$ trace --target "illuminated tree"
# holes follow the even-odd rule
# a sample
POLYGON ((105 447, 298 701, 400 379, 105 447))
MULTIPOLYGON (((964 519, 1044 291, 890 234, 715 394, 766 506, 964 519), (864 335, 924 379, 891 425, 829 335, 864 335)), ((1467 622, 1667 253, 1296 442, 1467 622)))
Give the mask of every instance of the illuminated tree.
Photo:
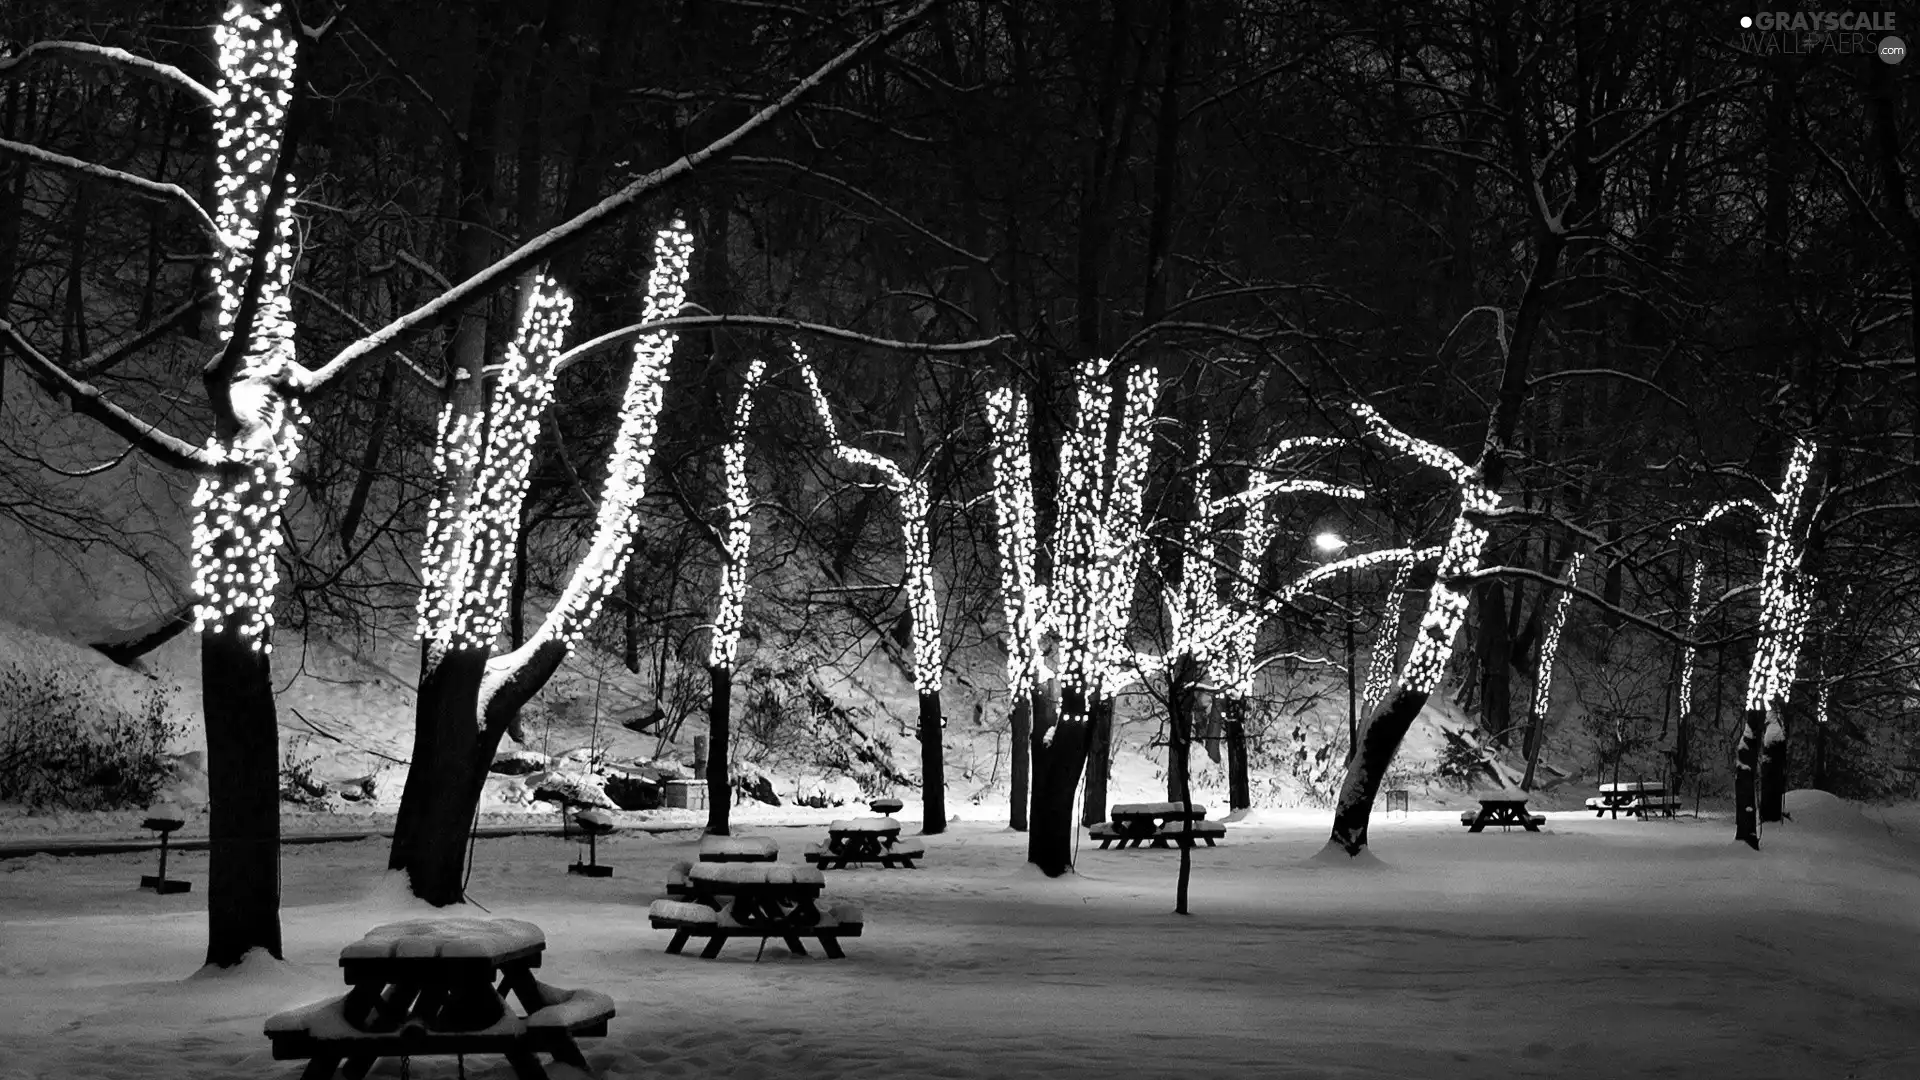
POLYGON ((1000 388, 989 395, 988 414, 993 431, 1003 582, 1012 581, 1019 592, 1009 594, 1009 674, 1018 709, 1019 688, 1030 676, 1033 702, 1031 824, 1027 857, 1053 877, 1071 868, 1075 791, 1087 760, 1093 711, 1124 672, 1114 670, 1122 653, 1138 565, 1141 530, 1139 509, 1149 452, 1147 437, 1158 392, 1153 375, 1144 369, 1129 372, 1117 404, 1098 360, 1087 360, 1077 372, 1075 417, 1061 444, 1051 583, 1032 580, 1039 540, 1033 520, 1032 470, 1025 456, 1027 410, 1015 391, 1000 388), (1050 670, 1038 645, 1048 637, 1056 643, 1056 661, 1050 670), (1056 679, 1055 691, 1044 694, 1037 688, 1056 679))
POLYGON ((1553 674, 1557 653, 1573 597, 1572 587, 1578 580, 1579 572, 1585 553, 1576 551, 1571 560, 1567 572, 1568 589, 1559 593, 1555 599, 1555 606, 1541 649, 1538 672, 1528 712, 1529 718, 1528 738, 1526 746, 1527 764, 1521 784, 1521 791, 1531 791, 1540 750, 1544 740, 1544 718, 1550 704, 1553 674))
POLYGON ((1801 519, 1816 445, 1804 437, 1795 439, 1781 481, 1761 519, 1765 543, 1760 584, 1761 604, 1758 633, 1745 696, 1744 719, 1735 754, 1736 839, 1758 849, 1760 821, 1780 821, 1785 769, 1785 729, 1780 716, 1795 680, 1812 600, 1812 580, 1802 571, 1806 539, 1801 519))
POLYGON ((848 464, 874 469, 900 501, 905 588, 910 616, 914 658, 913 670, 919 708, 919 738, 921 743, 924 833, 935 834, 945 831, 944 726, 941 695, 944 655, 940 620, 931 567, 930 506, 928 486, 924 477, 910 476, 894 462, 842 441, 818 376, 796 344, 792 348, 833 454, 848 464))
POLYGON ((1371 810, 1381 782, 1408 730, 1442 677, 1470 603, 1454 579, 1476 570, 1490 534, 1478 517, 1494 509, 1497 499, 1484 481, 1485 461, 1477 472, 1449 450, 1402 433, 1370 406, 1359 402, 1352 408, 1367 434, 1391 448, 1448 475, 1459 493, 1460 507, 1441 552, 1436 577, 1412 650, 1401 672, 1398 687, 1362 720, 1356 752, 1349 759, 1347 774, 1337 799, 1329 845, 1355 857, 1365 850, 1371 810))
MULTIPOLYGON (((986 405, 991 441, 994 497, 1004 616, 1003 637, 1005 642, 1012 745, 1010 797, 1010 827, 1023 832, 1028 826, 1029 743, 1036 717, 1052 707, 1052 698, 1038 690, 1047 679, 1043 643, 1045 594, 1036 574, 1036 532, 1027 401, 1011 387, 996 387, 988 393, 986 405)), ((1046 712, 1042 727, 1052 725, 1051 712, 1046 712)))
POLYGON ((754 396, 764 379, 765 362, 757 358, 750 364, 736 404, 729 440, 722 450, 725 494, 722 563, 707 663, 710 688, 709 710, 708 807, 707 834, 728 835, 731 800, 730 767, 731 688, 744 614, 753 498, 746 467, 746 438, 750 428, 754 396))

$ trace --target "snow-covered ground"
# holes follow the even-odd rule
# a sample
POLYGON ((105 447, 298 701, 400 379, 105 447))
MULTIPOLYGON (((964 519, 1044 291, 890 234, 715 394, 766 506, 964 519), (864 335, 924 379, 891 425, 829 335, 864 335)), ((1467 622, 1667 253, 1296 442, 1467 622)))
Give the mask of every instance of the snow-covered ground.
MULTIPOLYGON (((1080 850, 1080 874, 1049 882, 1023 865, 1023 838, 981 819, 928 839, 924 869, 832 871, 827 894, 860 903, 869 922, 842 962, 734 941, 717 962, 670 955, 644 915, 671 862, 694 857, 696 832, 619 834, 600 845, 616 876, 600 881, 562 873, 573 845, 547 836, 480 841, 469 888, 493 915, 531 920, 546 930, 545 982, 604 990, 619 1007, 608 1036, 583 1043, 601 1077, 1472 1077, 1913 1078, 1920 1068, 1920 812, 1860 809, 1818 793, 1792 793, 1793 822, 1768 828, 1761 853, 1733 844, 1726 820, 1643 822, 1554 813, 1544 832, 1467 834, 1451 811, 1376 820, 1377 865, 1315 862, 1328 823, 1324 812, 1257 810, 1218 847, 1195 852, 1191 917, 1171 915, 1177 852, 1080 850)), ((277 1009, 341 992, 336 954, 374 924, 424 913, 383 870, 385 846, 378 840, 287 848, 282 866, 287 963, 251 963, 229 973, 195 972, 204 948, 205 854, 182 855, 169 870, 196 883, 192 894, 162 898, 131 888, 150 857, 30 858, 0 862, 0 1080, 44 1077, 167 1080, 298 1076, 300 1065, 271 1061, 261 1023, 277 1009)), ((824 830, 762 824, 790 863, 824 830)), ((502 1060, 482 1057, 465 1063, 476 1079, 510 1076, 502 1060)), ((422 1058, 411 1076, 454 1077, 455 1061, 422 1058)))

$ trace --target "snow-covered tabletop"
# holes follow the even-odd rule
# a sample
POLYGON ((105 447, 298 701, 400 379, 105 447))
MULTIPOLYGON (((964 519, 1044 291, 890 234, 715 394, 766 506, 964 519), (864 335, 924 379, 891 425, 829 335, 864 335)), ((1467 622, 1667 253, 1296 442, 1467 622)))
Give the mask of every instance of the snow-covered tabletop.
POLYGON ((819 869, 766 862, 695 863, 688 872, 688 891, 692 896, 725 913, 743 926, 773 929, 812 926, 820 920, 815 902, 824 889, 825 879, 819 869), (731 902, 722 904, 722 897, 732 897, 731 902))
POLYGON ((698 858, 704 862, 743 862, 772 861, 778 859, 778 846, 772 839, 762 836, 720 836, 704 835, 699 843, 698 858))
POLYGON ((539 926, 522 920, 451 917, 410 920, 377 926, 341 951, 339 962, 351 984, 388 977, 397 965, 411 968, 440 966, 434 962, 453 962, 456 966, 490 970, 512 961, 530 959, 535 966, 546 941, 539 926))
POLYGON ((836 819, 829 824, 829 831, 835 833, 855 833, 860 832, 897 834, 902 826, 898 820, 885 816, 877 817, 850 819, 836 819))
MULTIPOLYGON (((1111 815, 1116 818, 1124 816, 1150 816, 1163 818, 1185 816, 1188 812, 1183 804, 1178 802, 1159 802, 1155 803, 1116 804, 1112 807, 1111 815)), ((1191 815, 1196 820, 1204 818, 1207 807, 1196 803, 1191 806, 1191 815)))

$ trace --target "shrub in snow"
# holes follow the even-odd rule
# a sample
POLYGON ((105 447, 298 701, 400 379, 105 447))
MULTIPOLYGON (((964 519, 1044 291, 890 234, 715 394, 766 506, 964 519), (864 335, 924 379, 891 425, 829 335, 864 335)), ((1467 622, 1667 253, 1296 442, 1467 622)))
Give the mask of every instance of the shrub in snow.
POLYGON ((79 810, 146 805, 174 773, 165 749, 184 730, 167 717, 167 692, 155 687, 142 698, 136 711, 130 711, 109 700, 97 685, 58 668, 12 664, 0 670, 0 779, 0 801, 20 802, 35 808, 55 806, 79 810))
POLYGON ((603 788, 604 778, 593 774, 565 772, 548 772, 529 776, 527 783, 534 800, 561 803, 566 805, 591 806, 612 809, 620 808, 607 796, 603 788))
POLYGON ((529 750, 508 750, 497 753, 488 771, 496 774, 509 775, 526 775, 551 768, 551 761, 547 755, 529 750))

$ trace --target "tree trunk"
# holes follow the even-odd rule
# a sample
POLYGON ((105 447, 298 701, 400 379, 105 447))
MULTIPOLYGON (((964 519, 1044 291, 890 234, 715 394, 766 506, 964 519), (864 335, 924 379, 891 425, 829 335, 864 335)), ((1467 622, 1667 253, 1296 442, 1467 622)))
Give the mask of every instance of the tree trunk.
MULTIPOLYGON (((1190 786, 1190 762, 1192 741, 1190 707, 1176 698, 1174 706, 1170 709, 1171 723, 1169 731, 1166 784, 1167 802, 1181 801, 1190 786)), ((1169 688, 1180 695, 1186 693, 1193 677, 1189 674, 1184 684, 1177 684, 1169 688)), ((1191 662, 1184 658, 1178 667, 1191 669, 1191 662)))
POLYGON ((1750 709, 1745 712, 1739 740, 1736 747, 1735 770, 1736 839, 1757 850, 1759 846, 1758 788, 1760 749, 1767 723, 1766 709, 1750 709))
POLYGON ((1175 914, 1188 914, 1192 846, 1191 827, 1192 797, 1187 765, 1191 748, 1198 665, 1188 653, 1175 664, 1169 688, 1170 711, 1168 801, 1180 803, 1183 811, 1182 828, 1187 834, 1179 840, 1180 858, 1177 875, 1175 914))
POLYGON ((1428 700, 1429 693, 1403 687, 1362 722, 1359 752, 1352 759, 1336 805, 1330 843, 1339 845, 1351 856, 1357 856, 1367 845, 1370 814, 1382 780, 1407 732, 1428 700))
POLYGON ((921 690, 918 695, 923 787, 923 836, 945 832, 947 823, 945 801, 943 716, 941 694, 936 691, 921 690))
POLYGON ((730 779, 730 726, 732 665, 709 665, 710 695, 708 714, 709 737, 707 773, 708 813, 707 835, 729 836, 732 793, 730 779))
POLYGON ((1499 580, 1482 583, 1474 592, 1478 612, 1478 642, 1482 681, 1481 708, 1481 724, 1483 730, 1497 745, 1510 746, 1510 730, 1512 726, 1511 682, 1512 646, 1504 585, 1499 580))
POLYGON ((408 771, 390 854, 389 868, 407 870, 413 895, 438 907, 464 902, 463 874, 470 833, 499 733, 483 731, 479 717, 479 690, 489 654, 482 648, 454 648, 424 666, 416 708, 416 755, 408 771))
POLYGON ((1246 703, 1241 697, 1225 699, 1223 725, 1227 750, 1230 810, 1248 809, 1251 805, 1249 772, 1245 728, 1246 703))
POLYGON ((1088 827, 1106 820, 1112 750, 1113 701, 1107 697, 1096 700, 1090 711, 1085 786, 1082 800, 1081 825, 1088 827))
POLYGON ((399 366, 397 357, 389 356, 385 362, 378 383, 368 439, 363 451, 357 476, 339 527, 340 540, 343 553, 350 555, 354 538, 362 518, 383 450, 389 424, 392 397, 395 389, 399 366))
POLYGON ((1021 694, 1011 705, 1011 749, 1010 812, 1009 827, 1015 831, 1027 831, 1031 743, 1034 693, 1021 694))
POLYGON ((231 622, 225 630, 200 635, 209 800, 208 941, 206 964, 229 967, 239 963, 250 949, 265 949, 271 956, 283 959, 279 909, 279 755, 278 728, 267 652, 255 649, 231 622))
POLYGON ((1767 719, 1760 750, 1759 789, 1758 802, 1760 822, 1765 823, 1784 821, 1784 793, 1787 776, 1788 754, 1788 742, 1781 709, 1771 707, 1767 712, 1767 719))
POLYGON ((1032 741, 1033 761, 1032 827, 1029 835, 1028 860, 1038 866, 1048 877, 1057 877, 1072 869, 1075 828, 1075 794, 1086 757, 1089 726, 1084 698, 1076 691, 1064 691, 1057 706, 1050 695, 1037 695, 1032 741))

